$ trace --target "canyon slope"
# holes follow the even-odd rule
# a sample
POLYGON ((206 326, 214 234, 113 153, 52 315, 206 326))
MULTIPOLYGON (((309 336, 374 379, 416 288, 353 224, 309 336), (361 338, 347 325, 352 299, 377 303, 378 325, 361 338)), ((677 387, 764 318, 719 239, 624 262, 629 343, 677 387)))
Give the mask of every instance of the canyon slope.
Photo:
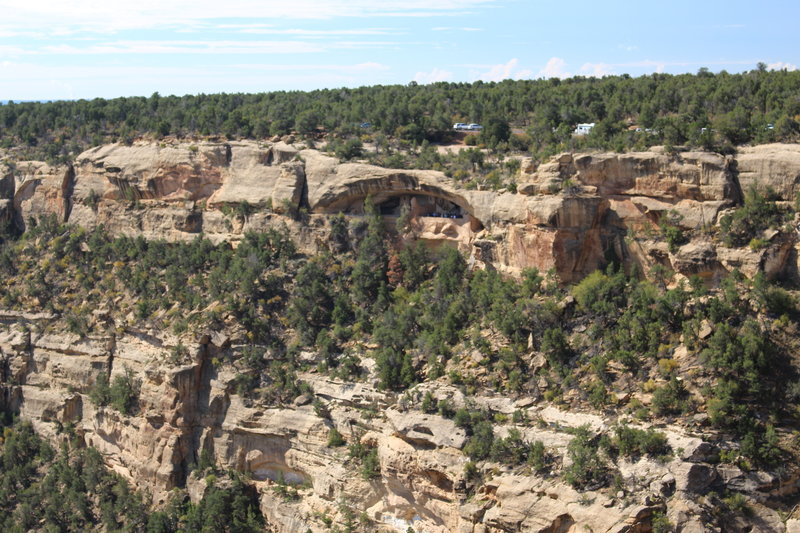
MULTIPOLYGON (((1 309, 2 405, 34 423, 38 432, 56 441, 66 425, 103 454, 107 464, 162 505, 177 486, 197 501, 206 489, 206 480, 191 470, 205 456, 221 469, 244 471, 259 490, 261 509, 272 532, 329 531, 331 524, 347 524, 349 513, 363 513, 372 527, 388 531, 488 533, 517 531, 623 533, 652 531, 654 517, 665 517, 680 531, 800 531, 800 521, 779 515, 775 502, 800 492, 800 466, 789 464, 781 472, 719 462, 725 438, 709 430, 705 412, 659 423, 673 453, 667 457, 620 457, 614 486, 577 489, 557 474, 568 466, 569 445, 578 433, 595 442, 618 425, 621 415, 613 409, 576 411, 538 395, 507 395, 484 388, 469 397, 445 377, 417 384, 402 394, 380 389, 372 359, 361 360, 363 380, 349 381, 315 371, 323 357, 308 350, 297 355, 308 367, 297 375, 309 389, 288 402, 264 406, 239 394, 237 380, 248 339, 235 326, 180 333, 109 311, 103 303, 92 312, 90 334, 70 332, 64 316, 43 310, 1 309), (469 435, 450 418, 419 406, 426 396, 455 408, 481 409, 494 415, 498 437, 520 434, 526 442, 541 441, 558 461, 526 472, 487 460, 479 483, 469 473, 471 462, 464 451, 469 435), (129 415, 89 400, 100 373, 111 378, 129 374, 141 383, 137 409, 129 415), (347 448, 330 444, 332 431, 375 452, 375 473, 359 476, 360 463, 347 448), (749 513, 719 518, 721 497, 734 492, 745 496, 749 513), (274 487, 286 483, 298 494, 289 499, 274 487)), ((7 160, 0 167, 0 217, 23 232, 49 217, 87 229, 101 226, 111 234, 184 242, 203 236, 215 243, 240 243, 248 232, 284 227, 303 254, 328 252, 333 218, 340 213, 354 222, 364 217, 368 197, 384 215, 383 221, 399 243, 422 242, 432 250, 450 246, 463 253, 469 266, 522 278, 533 267, 564 284, 579 281, 612 261, 649 275, 659 265, 676 273, 675 282, 698 275, 710 288, 735 269, 751 279, 761 272, 769 279, 798 280, 798 220, 761 234, 758 246, 728 246, 713 234, 723 215, 742 204, 749 189, 770 190, 787 206, 800 194, 800 145, 767 145, 741 149, 735 156, 703 152, 666 153, 662 150, 628 153, 561 154, 540 165, 522 160, 515 191, 470 189, 439 171, 389 169, 358 162, 345 162, 287 139, 268 143, 250 141, 113 144, 91 148, 66 165, 7 160), (662 234, 665 220, 688 236, 670 246, 662 234)), ((681 378, 696 374, 697 358, 682 346, 673 347, 681 378)), ((526 362, 532 370, 548 366, 544 357, 531 347, 526 362)), ((650 400, 652 395, 627 392, 613 401, 650 400)), ((481 358, 467 355, 462 363, 481 373, 481 358)), ((569 296, 560 305, 575 305, 569 296)))

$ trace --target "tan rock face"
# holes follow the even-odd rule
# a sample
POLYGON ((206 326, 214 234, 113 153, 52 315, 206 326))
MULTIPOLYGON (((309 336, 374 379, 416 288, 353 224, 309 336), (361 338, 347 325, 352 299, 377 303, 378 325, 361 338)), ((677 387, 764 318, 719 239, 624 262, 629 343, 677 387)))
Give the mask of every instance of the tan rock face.
MULTIPOLYGON (((21 229, 29 218, 52 213, 62 220, 89 227, 102 224, 113 233, 176 240, 191 239, 202 233, 215 241, 238 240, 245 231, 264 229, 282 219, 274 217, 303 207, 313 214, 343 212, 358 216, 368 195, 379 205, 411 205, 412 232, 405 237, 425 241, 432 246, 451 245, 472 256, 476 265, 488 265, 514 275, 526 268, 554 269, 563 281, 574 281, 606 263, 609 256, 640 263, 646 269, 659 262, 687 274, 695 273, 711 278, 718 269, 766 270, 773 277, 784 272, 795 241, 784 239, 756 257, 722 251, 705 267, 685 253, 674 255, 672 262, 664 252, 630 247, 623 237, 654 231, 665 215, 684 230, 708 229, 717 223, 720 211, 740 201, 741 191, 753 184, 772 187, 786 199, 793 199, 800 179, 800 149, 795 145, 769 145, 743 149, 733 158, 699 151, 670 155, 657 151, 623 154, 563 154, 537 166, 527 164, 519 193, 465 190, 439 171, 387 169, 360 163, 342 163, 315 150, 297 148, 282 141, 267 144, 245 141, 228 143, 108 145, 94 148, 78 156, 72 166, 54 167, 32 161, 4 167, 0 189, 7 197, 13 181, 13 215, 21 229), (251 208, 226 210, 247 203, 251 208)), ((298 227, 291 231, 313 251, 317 241, 309 230, 298 227)))
POLYGON ((746 192, 752 185, 762 189, 770 188, 786 201, 794 201, 800 189, 800 145, 792 144, 772 144, 740 148, 735 157, 736 169, 742 192, 746 192))
MULTIPOLYGON (((210 361, 227 349, 224 335, 208 336, 188 344, 191 362, 170 362, 169 351, 178 342, 168 334, 120 326, 106 336, 82 338, 67 333, 54 315, 0 312, 0 353, 6 378, 0 398, 48 436, 55 436, 59 424, 72 423, 85 442, 101 450, 110 466, 162 502, 170 488, 186 483, 189 468, 205 451, 221 469, 232 468, 249 473, 262 492, 261 506, 274 531, 323 531, 314 515, 338 516, 340 502, 347 501, 379 523, 403 531, 409 526, 429 532, 528 531, 646 531, 649 517, 662 504, 632 495, 676 493, 669 503, 669 518, 684 531, 703 529, 696 495, 709 490, 740 490, 766 495, 789 485, 716 466, 714 446, 674 429, 667 431, 671 445, 684 453, 665 463, 646 459, 621 466, 624 498, 605 492, 578 493, 551 473, 521 477, 499 467, 475 495, 464 474, 466 433, 449 419, 408 409, 399 399, 366 383, 344 383, 310 372, 300 375, 330 412, 320 413, 307 401, 285 406, 255 407, 235 393, 234 372, 217 369, 210 361), (101 373, 113 378, 128 371, 141 385, 138 406, 130 417, 92 403, 88 395, 101 373), (350 444, 358 440, 377 450, 381 476, 365 481, 345 447, 328 447, 328 434, 335 427, 350 444), (299 486, 304 497, 297 504, 280 501, 268 488, 279 477, 299 486), (384 416, 364 416, 377 408, 384 416)), ((326 234, 326 212, 358 209, 368 193, 379 202, 408 197, 448 201, 462 209, 462 218, 432 217, 419 210, 408 234, 432 244, 456 245, 472 260, 515 274, 526 268, 555 269, 564 281, 576 280, 602 265, 609 252, 644 263, 663 263, 683 274, 711 277, 730 269, 779 275, 797 250, 794 236, 771 232, 763 249, 728 249, 699 238, 670 251, 663 239, 623 241, 623 234, 650 231, 663 214, 677 210, 686 229, 714 224, 719 210, 736 202, 739 189, 731 160, 712 154, 606 154, 583 156, 565 154, 528 171, 531 181, 524 194, 462 190, 439 172, 389 170, 362 164, 343 164, 312 150, 300 150, 281 142, 265 146, 244 142, 227 144, 112 146, 96 148, 79 156, 73 166, 51 167, 41 163, 18 164, 3 171, 0 192, 12 202, 19 223, 47 214, 89 227, 102 222, 113 233, 172 239, 193 238, 201 232, 216 241, 239 238, 244 231, 265 229, 283 223, 303 249, 313 253, 326 234), (289 207, 310 209, 307 222, 295 223, 275 211, 289 207), (254 207, 249 214, 232 216, 221 209, 245 202, 254 207), (567 178, 577 185, 559 191, 567 178)), ((573 435, 556 428, 590 427, 593 432, 608 431, 611 422, 598 415, 572 413, 497 396, 469 399, 506 416, 521 408, 546 427, 497 425, 498 437, 520 428, 526 440, 539 440, 562 458, 573 435)), ((738 155, 739 171, 763 176, 786 196, 793 194, 793 147, 763 148, 738 155), (757 163, 760 152, 769 162, 757 163)), ((467 401, 458 389, 433 382, 419 385, 416 394, 428 391, 460 408, 467 401)))
MULTIPOLYGON (((646 531, 653 512, 667 510, 672 522, 685 530, 701 525, 705 510, 694 503, 708 491, 736 490, 764 500, 790 486, 769 475, 717 464, 717 448, 674 427, 662 428, 673 448, 681 452, 668 460, 641 458, 619 462, 621 495, 605 490, 578 492, 557 477, 558 464, 542 474, 511 473, 500 465, 487 465, 487 472, 495 472, 476 485, 465 477, 466 456, 461 450, 468 436, 449 419, 407 408, 401 399, 363 383, 340 382, 312 372, 300 375, 329 413, 321 416, 309 402, 283 406, 256 406, 235 393, 233 370, 215 368, 212 358, 230 358, 229 339, 224 335, 207 335, 188 345, 190 364, 169 362, 169 350, 177 342, 168 334, 118 327, 113 336, 84 338, 59 331, 56 317, 0 311, 0 356, 15 379, 0 386, 0 398, 11 403, 45 435, 55 439, 58 425, 71 422, 87 444, 98 448, 113 469, 163 503, 172 487, 186 485, 195 500, 201 497, 205 484, 200 476, 188 476, 189 467, 205 452, 221 470, 232 468, 249 474, 258 490, 270 530, 282 533, 325 530, 317 516, 330 516, 340 524, 342 501, 385 527, 444 533, 454 531, 578 531, 588 527, 597 532, 646 531), (128 417, 111 408, 95 406, 87 394, 101 372, 116 376, 129 371, 141 385, 137 409, 128 417), (346 447, 328 447, 328 434, 335 427, 349 443, 358 442, 375 449, 380 467, 377 477, 365 481, 346 447), (302 496, 297 502, 284 502, 272 492, 273 481, 281 477, 298 488, 302 496), (379 408, 384 416, 364 417, 364 408, 379 408)), ((494 424, 497 437, 507 436, 512 429, 520 430, 526 441, 542 441, 550 452, 567 462, 567 448, 574 436, 569 428, 585 427, 594 433, 609 432, 615 422, 596 414, 569 412, 534 402, 522 404, 501 396, 472 396, 475 407, 505 414, 522 408, 529 418, 543 423, 519 427, 509 422, 494 424)), ((466 400, 457 388, 429 381, 408 392, 419 397, 427 390, 460 406, 466 400)), ((770 523, 778 515, 757 507, 770 523)))
POLYGON ((131 200, 135 198, 155 198, 171 200, 194 200, 206 198, 221 186, 222 178, 221 169, 229 165, 232 149, 227 145, 197 145, 161 146, 157 144, 139 144, 131 146, 112 144, 91 149, 76 158, 76 197, 84 200, 92 190, 102 198, 114 200, 131 200))
POLYGON ((61 223, 69 218, 72 199, 72 189, 74 181, 73 169, 69 166, 63 166, 53 167, 45 163, 37 162, 23 162, 16 165, 16 185, 13 197, 13 203, 17 225, 24 230, 28 221, 31 216, 39 217, 43 214, 54 214, 61 223))

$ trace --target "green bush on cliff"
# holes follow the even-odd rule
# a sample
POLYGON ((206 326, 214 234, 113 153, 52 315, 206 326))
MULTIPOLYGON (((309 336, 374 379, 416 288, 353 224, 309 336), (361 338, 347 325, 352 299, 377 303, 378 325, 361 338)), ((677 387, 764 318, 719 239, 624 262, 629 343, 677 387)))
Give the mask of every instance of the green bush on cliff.
POLYGON ((754 183, 745 193, 744 204, 734 211, 723 216, 720 220, 720 226, 723 242, 728 246, 740 247, 748 245, 752 239, 759 237, 762 232, 767 229, 780 227, 785 221, 788 215, 788 211, 776 204, 777 196, 773 190, 768 188, 762 193, 754 183))
POLYGON ((569 484, 580 490, 594 488, 604 485, 606 481, 607 469, 592 438, 587 427, 577 429, 575 436, 569 444, 567 450, 571 463, 563 472, 564 478, 569 484))
POLYGON ((125 415, 129 415, 133 413, 137 406, 141 385, 141 380, 135 377, 131 369, 126 366, 121 374, 116 375, 111 384, 109 391, 109 402, 112 407, 125 415))

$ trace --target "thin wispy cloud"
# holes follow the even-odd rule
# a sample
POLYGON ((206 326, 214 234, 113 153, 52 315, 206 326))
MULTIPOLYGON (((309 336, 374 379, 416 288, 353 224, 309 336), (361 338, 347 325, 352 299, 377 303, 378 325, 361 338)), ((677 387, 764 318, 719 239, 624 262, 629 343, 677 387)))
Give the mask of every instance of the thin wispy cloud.
POLYGON ((166 40, 162 41, 144 40, 121 40, 106 42, 92 43, 81 46, 74 44, 46 45, 38 48, 0 47, 0 53, 9 56, 39 54, 74 55, 159 54, 308 54, 340 49, 355 49, 364 48, 373 50, 379 48, 399 45, 397 41, 332 41, 322 42, 318 41, 282 40, 257 41, 213 40, 166 40))
POLYGON ((798 69, 797 65, 789 63, 778 61, 779 62, 770 63, 766 66, 770 70, 780 70, 795 71, 798 69))
POLYGON ((602 77, 615 74, 613 66, 605 63, 586 63, 580 67, 580 74, 596 77, 602 77))
POLYGON ((310 37, 338 36, 373 35, 401 35, 401 32, 384 29, 335 29, 327 30, 295 29, 254 28, 245 28, 238 31, 239 33, 248 34, 283 35, 294 35, 310 37))
POLYGON ((531 77, 532 71, 526 68, 519 68, 519 61, 516 57, 504 63, 492 65, 485 71, 475 78, 485 81, 501 81, 507 79, 521 79, 531 77))
POLYGON ((282 0, 235 0, 222 5, 212 0, 154 0, 91 2, 68 2, 58 3, 47 0, 30 0, 23 3, 14 2, 13 6, 4 1, 0 4, 4 13, 0 23, 0 31, 16 31, 32 28, 48 33, 54 31, 111 33, 124 30, 188 26, 216 21, 223 23, 225 19, 266 20, 332 19, 376 17, 438 17, 464 14, 472 9, 490 5, 496 0, 408 0, 404 1, 392 0, 295 0, 289 3, 282 0))
POLYGON ((0 57, 17 57, 23 55, 27 55, 33 53, 29 50, 18 46, 8 45, 0 45, 0 57))
POLYGON ((272 63, 268 64, 252 63, 231 64, 215 68, 214 77, 209 76, 208 68, 201 66, 164 67, 119 65, 113 66, 75 66, 71 65, 47 66, 24 62, 0 61, 0 94, 11 94, 20 77, 34 82, 34 89, 26 93, 26 100, 40 100, 51 99, 55 93, 61 98, 82 98, 145 95, 158 91, 162 94, 182 94, 201 92, 217 92, 230 90, 226 80, 235 79, 241 91, 263 91, 265 87, 278 88, 289 88, 294 85, 310 83, 318 87, 346 85, 356 83, 366 74, 374 76, 389 72, 390 66, 372 62, 357 64, 324 64, 314 63, 288 64, 272 63), (98 90, 98 83, 111 84, 115 81, 124 84, 125 90, 98 90), (163 83, 165 79, 175 80, 177 84, 166 90, 163 83))
POLYGON ((435 27, 431 30, 434 31, 440 32, 451 31, 474 32, 484 31, 484 28, 470 27, 435 27))
MULTIPOLYGON (((402 43, 398 41, 336 41, 328 44, 329 49, 372 49, 388 47, 394 47, 402 45, 408 45, 408 42, 402 43)), ((422 43, 414 43, 418 45, 422 43)))
POLYGON ((427 84, 453 80, 453 73, 439 68, 435 68, 428 72, 417 72, 413 79, 416 82, 422 84, 427 84))
MULTIPOLYGON (((756 66, 757 61, 751 59, 718 61, 666 61, 646 59, 645 60, 613 63, 609 62, 586 62, 578 69, 578 74, 588 76, 600 77, 613 75, 634 70, 642 70, 660 73, 665 71, 669 68, 696 69, 704 67, 756 66)), ((567 78, 573 75, 566 62, 562 58, 552 57, 538 74, 538 78, 567 78)), ((768 69, 779 70, 785 68, 789 70, 797 69, 796 65, 780 62, 768 64, 768 69)))
POLYGON ((556 57, 552 57, 538 73, 537 77, 549 79, 552 78, 565 78, 571 76, 570 72, 566 68, 566 63, 562 58, 556 57))
POLYGON ((82 55, 121 54, 303 54, 321 52, 325 49, 314 43, 299 41, 119 41, 79 47, 67 44, 43 47, 41 51, 53 54, 82 55))
POLYGON ((248 63, 229 65, 233 68, 238 68, 255 70, 278 71, 295 71, 318 70, 339 71, 352 73, 382 71, 387 71, 392 68, 387 65, 375 62, 366 62, 352 65, 344 64, 252 64, 248 63))

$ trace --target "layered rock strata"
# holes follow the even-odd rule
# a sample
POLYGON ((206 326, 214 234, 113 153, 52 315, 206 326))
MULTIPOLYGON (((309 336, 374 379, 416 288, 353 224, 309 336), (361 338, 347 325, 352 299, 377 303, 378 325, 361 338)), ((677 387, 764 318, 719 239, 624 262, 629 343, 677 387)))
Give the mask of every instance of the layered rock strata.
MULTIPOLYGON (((165 502, 172 487, 186 486, 194 499, 201 497, 206 483, 190 471, 203 455, 223 470, 234 469, 248 474, 259 490, 261 506, 272 531, 327 531, 323 516, 340 523, 344 507, 363 510, 371 520, 389 530, 438 532, 571 531, 588 527, 597 532, 647 531, 654 513, 665 514, 681 531, 702 530, 705 508, 696 502, 703 495, 733 491, 747 494, 753 518, 748 524, 761 524, 759 531, 786 531, 779 516, 767 505, 797 488, 796 482, 758 471, 743 471, 731 465, 718 465, 719 449, 683 427, 662 427, 675 454, 662 460, 644 457, 617 461, 620 476, 614 489, 595 489, 579 492, 563 481, 557 472, 568 464, 567 448, 578 426, 595 436, 612 430, 614 421, 597 415, 569 412, 521 398, 517 400, 496 396, 475 396, 468 401, 499 416, 519 412, 534 424, 496 423, 498 438, 516 429, 527 442, 541 441, 557 461, 541 472, 523 475, 500 464, 486 466, 494 474, 477 485, 465 474, 467 434, 450 420, 409 407, 405 399, 377 390, 371 382, 345 383, 312 372, 301 375, 326 410, 315 409, 310 396, 301 396, 291 405, 270 408, 254 405, 236 393, 233 365, 215 366, 214 360, 235 361, 241 349, 222 334, 205 335, 190 347, 185 359, 174 359, 175 338, 120 326, 112 336, 82 338, 52 331, 57 324, 55 316, 2 312, 0 343, 6 376, 2 389, 4 404, 33 422, 38 431, 55 440, 69 423, 87 444, 98 449, 113 469, 153 495, 154 503, 165 502), (111 408, 95 406, 88 393, 100 372, 114 376, 126 372, 142 383, 137 410, 128 417, 111 408), (360 477, 346 447, 329 447, 328 436, 335 427, 350 444, 357 441, 377 451, 379 474, 370 480, 360 477), (296 487, 301 498, 286 502, 271 489, 279 478, 296 487)), ((409 391, 408 397, 419 397, 428 392, 458 409, 468 402, 460 390, 443 382, 422 383, 409 391)))
POLYGON ((457 246, 480 264, 514 274, 533 266, 542 271, 553 269, 564 282, 575 281, 613 258, 648 269, 660 263, 686 275, 698 273, 707 278, 739 266, 748 271, 766 270, 771 276, 793 275, 796 269, 795 231, 763 236, 768 246, 750 252, 726 252, 713 243, 714 251, 703 263, 690 258, 696 251, 667 252, 648 243, 647 234, 659 231, 658 225, 665 217, 686 231, 701 232, 714 227, 725 209, 739 204, 748 187, 770 188, 787 201, 794 201, 800 181, 800 148, 795 145, 772 145, 744 148, 735 157, 703 152, 672 154, 656 151, 622 154, 563 154, 537 167, 525 164, 518 178, 518 193, 466 189, 439 171, 387 169, 361 163, 342 163, 315 150, 289 144, 245 142, 108 145, 87 150, 68 165, 52 166, 35 161, 6 165, 0 185, 0 216, 13 219, 21 230, 33 219, 52 214, 61 220, 87 227, 101 224, 114 233, 175 240, 191 239, 202 233, 213 241, 238 240, 245 231, 262 229, 284 221, 309 252, 313 252, 325 223, 313 220, 318 215, 342 212, 356 217, 363 212, 363 202, 369 195, 378 205, 410 204, 413 220, 406 238, 457 246), (316 234, 280 215, 294 215, 307 210, 316 234))

